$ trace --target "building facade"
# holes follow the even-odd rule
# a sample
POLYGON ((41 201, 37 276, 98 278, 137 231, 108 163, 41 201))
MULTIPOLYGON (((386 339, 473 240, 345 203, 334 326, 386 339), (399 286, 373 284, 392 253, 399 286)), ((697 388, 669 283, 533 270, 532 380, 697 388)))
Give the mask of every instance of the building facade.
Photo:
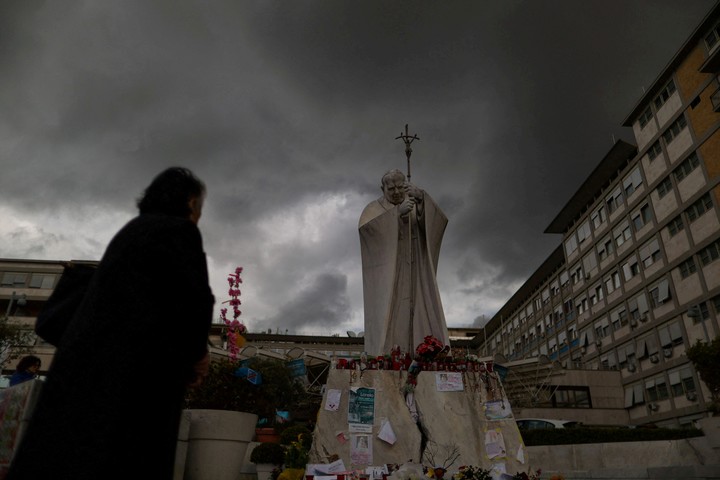
MULTIPOLYGON (((720 6, 716 5, 675 55, 625 119, 623 125, 632 128, 637 146, 619 140, 544 231, 562 235, 562 243, 486 325, 487 340, 477 339, 478 348, 500 353, 510 361, 532 357, 545 357, 567 369, 612 370, 620 371, 624 405, 632 424, 685 425, 705 415, 711 396, 683 352, 696 342, 713 340, 720 332, 720 152, 720 81, 720 6)), ((573 398, 573 387, 568 385, 563 398, 573 398)), ((587 408, 589 402, 577 402, 576 408, 587 408)))

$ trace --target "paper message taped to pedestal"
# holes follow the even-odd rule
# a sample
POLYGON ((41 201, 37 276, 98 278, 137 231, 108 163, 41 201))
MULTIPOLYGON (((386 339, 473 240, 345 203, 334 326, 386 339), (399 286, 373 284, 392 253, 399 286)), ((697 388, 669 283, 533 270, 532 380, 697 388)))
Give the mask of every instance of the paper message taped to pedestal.
POLYGON ((349 389, 348 410, 348 423, 353 424, 374 425, 375 388, 358 387, 354 387, 349 389))
POLYGON ((324 405, 325 410, 334 411, 338 411, 341 398, 341 390, 337 389, 328 389, 326 396, 325 407, 324 405))
POLYGON ((395 433, 390 423, 387 419, 383 419, 380 429, 377 436, 380 439, 391 445, 395 443, 397 440, 395 433))

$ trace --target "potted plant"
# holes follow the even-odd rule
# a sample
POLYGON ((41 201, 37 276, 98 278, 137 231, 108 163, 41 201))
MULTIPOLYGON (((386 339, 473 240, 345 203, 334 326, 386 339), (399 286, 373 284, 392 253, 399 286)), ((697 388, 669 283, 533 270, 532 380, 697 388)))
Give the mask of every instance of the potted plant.
POLYGON ((284 462, 285 454, 285 447, 275 442, 263 442, 254 447, 250 455, 250 461, 256 464, 256 468, 258 480, 270 480, 273 471, 276 467, 280 467, 284 462))
POLYGON ((209 374, 199 388, 189 390, 185 403, 190 416, 190 430, 188 438, 185 472, 185 480, 203 480, 211 478, 215 480, 235 479, 241 474, 247 446, 254 438, 258 419, 274 415, 276 409, 283 409, 292 406, 302 391, 302 386, 295 382, 290 372, 280 360, 254 357, 246 361, 223 360, 211 363, 209 374), (237 376, 240 368, 250 369, 260 375, 246 376, 237 376))
POLYGON ((281 442, 285 441, 289 441, 285 451, 284 464, 285 462, 285 468, 278 477, 278 480, 302 480, 305 474, 305 470, 309 459, 309 453, 312 443, 312 433, 305 426, 299 425, 294 427, 290 427, 281 434, 281 442), (295 432, 297 434, 292 441, 290 440, 295 432))
POLYGON ((211 363, 209 373, 199 388, 189 390, 185 400, 190 419, 185 470, 185 480, 234 479, 241 475, 247 446, 254 439, 258 418, 274 416, 276 410, 291 407, 302 392, 302 386, 297 383, 281 360, 254 357, 242 362, 225 359, 211 363), (247 375, 248 369, 252 371, 252 376, 247 375), (245 369, 245 377, 240 369, 245 369))

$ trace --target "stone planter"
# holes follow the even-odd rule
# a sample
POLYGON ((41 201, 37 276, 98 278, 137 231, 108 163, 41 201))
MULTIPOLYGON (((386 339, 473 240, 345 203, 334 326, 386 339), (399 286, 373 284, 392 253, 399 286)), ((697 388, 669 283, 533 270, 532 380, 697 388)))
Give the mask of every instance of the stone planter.
POLYGON ((253 440, 258 416, 250 413, 232 411, 194 409, 188 411, 190 415, 190 425, 187 442, 187 450, 184 475, 184 480, 237 480, 241 475, 248 443, 253 440))

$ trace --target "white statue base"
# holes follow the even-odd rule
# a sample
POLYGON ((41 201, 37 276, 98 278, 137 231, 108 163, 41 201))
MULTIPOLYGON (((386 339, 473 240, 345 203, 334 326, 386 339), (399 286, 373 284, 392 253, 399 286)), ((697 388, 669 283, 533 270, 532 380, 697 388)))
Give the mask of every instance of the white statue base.
POLYGON ((319 411, 310 454, 310 464, 327 464, 340 459, 347 470, 365 470, 369 467, 414 463, 432 467, 443 467, 447 470, 446 479, 462 465, 470 465, 509 474, 528 470, 528 455, 496 373, 423 371, 417 377, 417 383, 413 393, 418 422, 413 419, 404 391, 408 375, 408 371, 378 370, 353 370, 333 369, 329 373, 322 405, 319 411), (361 387, 373 389, 364 403, 350 402, 351 391, 361 387))

